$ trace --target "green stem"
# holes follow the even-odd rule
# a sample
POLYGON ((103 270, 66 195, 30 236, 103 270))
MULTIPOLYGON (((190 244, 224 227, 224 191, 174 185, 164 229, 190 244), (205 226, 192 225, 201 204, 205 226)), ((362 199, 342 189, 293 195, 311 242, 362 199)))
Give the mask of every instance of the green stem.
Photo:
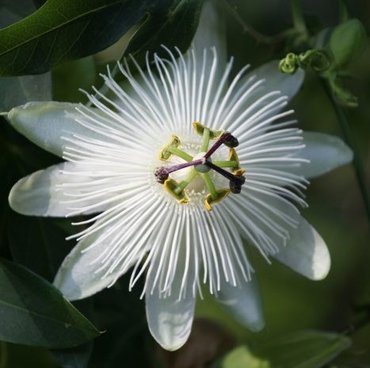
POLYGON ((347 7, 344 1, 340 0, 339 1, 339 18, 341 23, 342 23, 350 19, 350 15, 349 15, 347 7))
POLYGON ((179 183, 179 184, 174 191, 176 194, 180 194, 192 181, 198 174, 198 173, 196 170, 192 169, 188 176, 187 175, 186 179, 179 183))
POLYGON ((215 187, 213 182, 208 173, 204 173, 203 175, 202 173, 202 177, 213 200, 216 200, 218 196, 217 191, 215 187))
POLYGON ((352 135, 345 112, 342 108, 337 102, 331 90, 329 85, 326 81, 322 81, 323 87, 333 107, 337 117, 344 139, 353 152, 353 163, 355 170, 356 177, 358 184, 363 200, 365 208, 369 220, 370 222, 370 198, 369 193, 367 187, 364 169, 361 157, 356 143, 352 135))
POLYGON ((7 364, 8 356, 8 350, 7 343, 0 341, 0 368, 6 368, 7 364))
POLYGON ((167 151, 168 151, 177 156, 183 159, 188 162, 192 161, 193 159, 193 157, 185 152, 175 147, 167 147, 167 151))
POLYGON ((308 36, 308 32, 301 9, 300 0, 290 0, 291 9, 294 28, 300 33, 308 36))
POLYGON ((236 161, 213 161, 214 164, 220 167, 225 168, 236 168, 238 166, 238 162, 236 161))
POLYGON ((275 36, 268 36, 261 33, 254 28, 250 25, 246 23, 240 14, 239 9, 238 11, 238 6, 234 0, 225 0, 225 4, 227 5, 227 8, 233 16, 243 29, 243 33, 247 33, 257 42, 269 45, 277 44, 283 41, 292 34, 292 30, 287 30, 280 33, 275 36))
POLYGON ((201 147, 200 148, 200 152, 206 152, 208 149, 210 138, 210 130, 208 128, 204 128, 203 134, 201 147))

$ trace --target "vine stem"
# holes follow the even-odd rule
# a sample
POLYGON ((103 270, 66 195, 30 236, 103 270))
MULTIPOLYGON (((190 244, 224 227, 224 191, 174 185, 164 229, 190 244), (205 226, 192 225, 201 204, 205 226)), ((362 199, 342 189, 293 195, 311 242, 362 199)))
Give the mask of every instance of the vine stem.
POLYGON ((326 81, 322 80, 322 84, 325 92, 329 99, 332 105, 334 110, 345 141, 351 149, 353 153, 353 165, 355 169, 356 178, 358 183, 359 188, 362 196, 365 208, 369 221, 370 223, 370 198, 369 193, 367 187, 364 168, 360 154, 355 140, 352 135, 351 130, 349 126, 347 117, 343 108, 339 105, 334 96, 329 85, 326 81))
POLYGON ((302 12, 300 4, 300 0, 290 0, 290 4, 292 13, 293 24, 295 29, 299 32, 305 35, 308 35, 308 31, 305 22, 302 12))
POLYGON ((5 368, 7 365, 8 356, 8 352, 7 343, 2 341, 0 341, 0 368, 5 368))
POLYGON ((238 11, 238 7, 233 0, 225 0, 227 8, 242 28, 243 29, 243 33, 247 33, 257 42, 268 45, 272 45, 280 43, 294 32, 295 30, 289 29, 278 34, 274 36, 270 36, 262 34, 249 24, 248 25, 240 15, 238 11))

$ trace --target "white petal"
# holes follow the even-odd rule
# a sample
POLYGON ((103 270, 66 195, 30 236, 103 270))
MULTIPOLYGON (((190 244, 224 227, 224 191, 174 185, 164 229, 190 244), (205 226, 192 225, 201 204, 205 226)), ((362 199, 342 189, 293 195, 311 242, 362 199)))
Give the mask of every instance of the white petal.
POLYGON ((97 246, 91 247, 87 252, 82 252, 89 246, 99 237, 100 233, 86 237, 80 241, 72 250, 64 260, 57 273, 53 282, 54 286, 60 290, 67 299, 72 300, 79 300, 90 296, 102 290, 110 285, 118 277, 117 273, 120 273, 120 268, 116 268, 116 270, 103 278, 101 272, 96 272, 101 264, 96 262, 105 250, 109 241, 103 242, 99 242, 97 246))
POLYGON ((313 280, 320 280, 326 277, 330 269, 331 262, 329 252, 324 241, 315 229, 302 217, 298 227, 290 232, 291 237, 288 242, 285 248, 282 248, 280 252, 274 255, 275 258, 295 271, 313 280))
MULTIPOLYGON (((63 217, 68 215, 76 209, 70 206, 77 206, 74 204, 69 204, 71 197, 67 195, 65 190, 60 187, 63 184, 69 183, 88 182, 86 175, 65 175, 62 170, 79 173, 79 167, 73 163, 65 162, 34 173, 19 180, 12 188, 9 195, 9 203, 11 208, 17 212, 26 215, 50 217, 63 217)), ((88 200, 80 200, 77 205, 82 208, 96 202, 93 198, 92 203, 88 200)), ((104 209, 96 206, 90 211, 81 211, 80 214, 86 214, 99 212, 104 209)), ((68 193, 72 190, 68 188, 68 193)))
POLYGON ((193 40, 193 46, 197 52, 200 60, 202 58, 203 50, 215 47, 217 51, 218 58, 220 62, 220 70, 222 70, 226 64, 227 57, 226 52, 226 41, 225 22, 218 6, 212 1, 206 1, 203 5, 199 21, 199 24, 193 40))
POLYGON ((279 91, 290 99, 296 95, 300 88, 303 82, 304 78, 304 72, 300 68, 295 74, 291 75, 285 74, 279 71, 279 62, 275 60, 270 62, 266 63, 250 72, 251 75, 256 75, 258 79, 265 79, 266 81, 261 89, 260 93, 256 94, 255 100, 256 99, 263 96, 263 95, 273 91, 279 91))
POLYGON ((80 114, 75 110, 76 104, 56 102, 30 102, 14 108, 8 114, 8 119, 13 127, 19 132, 25 136, 31 141, 46 150, 59 156, 63 155, 63 146, 66 142, 61 138, 67 134, 80 133, 82 130, 86 136, 89 131, 74 120, 80 114))
POLYGON ((164 297, 159 297, 156 291, 152 294, 148 291, 146 293, 146 313, 149 329, 152 335, 159 344, 166 350, 173 351, 178 349, 185 344, 190 334, 193 320, 195 303, 195 298, 192 293, 187 293, 185 298, 179 299, 176 292, 171 295, 164 297))
POLYGON ((265 324, 263 316, 263 312, 262 305, 258 289, 257 279, 253 278, 248 282, 243 282, 239 287, 235 287, 227 283, 223 283, 219 292, 217 300, 226 308, 230 311, 232 316, 249 329, 255 332, 257 332, 263 329, 265 324))
POLYGON ((303 135, 305 147, 297 153, 297 156, 308 160, 311 162, 302 164, 301 167, 293 169, 292 172, 307 178, 313 178, 324 174, 336 168, 351 162, 353 158, 353 154, 351 150, 340 138, 326 134, 310 132, 304 132, 303 135))
MULTIPOLYGON (((147 272, 145 288, 146 313, 149 329, 155 340, 165 349, 171 351, 177 350, 186 343, 190 334, 193 320, 196 297, 193 280, 195 276, 196 265, 188 261, 190 242, 190 237, 184 241, 180 241, 173 243, 174 247, 178 248, 178 256, 174 259, 175 265, 173 280, 169 288, 164 290, 160 283, 156 280, 157 274, 161 267, 158 244, 151 251, 153 255, 150 266, 147 272), (184 284, 184 277, 186 271, 187 273, 187 278, 184 284)), ((184 236, 185 229, 180 229, 180 235, 184 236)), ((161 273, 164 275, 166 270, 162 269, 161 273)), ((169 268, 166 272, 171 272, 169 268)))

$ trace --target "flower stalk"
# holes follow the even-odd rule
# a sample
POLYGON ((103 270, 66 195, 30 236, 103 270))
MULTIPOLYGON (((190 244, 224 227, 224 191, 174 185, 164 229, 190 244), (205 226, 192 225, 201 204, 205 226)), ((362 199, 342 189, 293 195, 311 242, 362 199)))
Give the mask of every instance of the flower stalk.
POLYGON ((322 80, 322 86, 332 105, 334 110, 345 141, 351 149, 353 153, 353 164, 355 171, 357 181, 362 197, 366 213, 370 223, 370 198, 366 183, 365 174, 363 163, 356 143, 354 139, 345 113, 343 109, 337 102, 328 83, 324 80, 322 80))

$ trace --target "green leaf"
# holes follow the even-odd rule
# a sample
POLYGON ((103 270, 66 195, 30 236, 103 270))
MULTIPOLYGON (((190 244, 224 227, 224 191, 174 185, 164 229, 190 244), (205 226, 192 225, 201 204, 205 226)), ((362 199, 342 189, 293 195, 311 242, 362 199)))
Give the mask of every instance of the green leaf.
POLYGON ((330 362, 342 352, 351 346, 351 340, 347 337, 339 334, 314 331, 301 331, 273 341, 265 345, 258 347, 257 351, 262 356, 268 357, 273 368, 319 368, 330 362))
POLYGON ((246 346, 240 346, 232 351, 228 354, 226 356, 222 361, 221 368, 271 368, 270 364, 266 361, 256 357, 250 352, 246 346))
POLYGON ((64 61, 89 55, 101 50, 111 45, 133 25, 139 21, 155 2, 147 0, 138 2, 137 0, 48 0, 43 6, 26 18, 0 31, 0 75, 38 74, 48 71, 52 66, 64 61))
POLYGON ((98 330, 66 300, 63 297, 59 291, 46 281, 19 265, 2 259, 0 266, 0 340, 14 343, 52 348, 65 348, 77 346, 99 335, 98 330))

